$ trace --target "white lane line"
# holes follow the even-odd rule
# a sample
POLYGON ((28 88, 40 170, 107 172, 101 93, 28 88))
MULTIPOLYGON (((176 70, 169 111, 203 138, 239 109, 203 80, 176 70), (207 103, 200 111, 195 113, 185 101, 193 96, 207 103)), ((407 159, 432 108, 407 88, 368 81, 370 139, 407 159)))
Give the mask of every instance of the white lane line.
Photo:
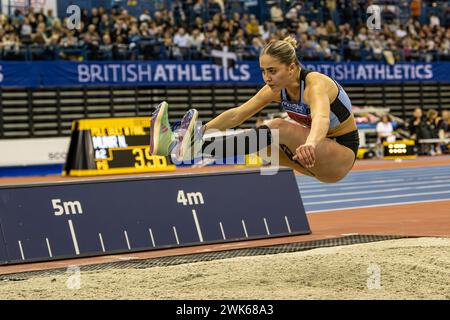
POLYGON ((306 190, 315 190, 318 188, 325 188, 332 187, 349 186, 364 185, 379 184, 397 182, 405 182, 428 181, 431 179, 443 179, 450 178, 450 175, 444 174, 436 175, 436 173, 422 174, 416 172, 406 175, 402 178, 398 176, 389 176, 392 178, 388 180, 383 179, 381 180, 377 177, 359 177, 358 179, 352 180, 345 179, 341 182, 332 185, 323 183, 322 182, 306 183, 299 179, 297 179, 297 183, 300 188, 306 190), (364 179, 364 182, 360 181, 364 179))
POLYGON ((99 237, 102 249, 103 252, 106 252, 103 239, 101 233, 99 233, 99 237))
POLYGON ((223 239, 226 240, 226 238, 223 226, 221 222, 219 222, 220 227, 222 234, 223 239))
MULTIPOLYGON (((328 186, 328 187, 320 189, 308 190, 303 190, 302 184, 298 184, 302 194, 311 194, 321 192, 341 190, 345 190, 362 189, 366 190, 371 189, 375 189, 385 187, 382 185, 373 185, 369 182, 367 186, 362 187, 360 186, 343 187, 338 184, 328 186)), ((450 180, 442 180, 443 177, 437 176, 430 179, 425 179, 421 181, 414 180, 414 182, 406 182, 403 180, 397 183, 389 183, 388 186, 390 187, 394 187, 398 185, 406 185, 404 184, 413 185, 422 185, 425 183, 435 183, 450 182, 450 180)))
POLYGON ((124 230, 124 234, 126 241, 128 249, 131 250, 131 246, 129 240, 128 235, 126 230, 124 230))
POLYGON ((248 238, 248 235, 246 227, 245 222, 244 220, 241 220, 245 235, 246 238, 248 238))
POLYGON ((317 195, 303 196, 302 199, 319 198, 327 198, 337 196, 343 196, 350 195, 378 193, 394 192, 408 190, 409 190, 431 189, 436 188, 449 187, 450 185, 448 184, 442 184, 438 185, 429 185, 417 187, 402 187, 386 189, 371 190, 361 191, 357 191, 338 193, 329 193, 317 195))
POLYGON ((178 236, 176 229, 175 225, 174 227, 173 225, 173 230, 177 244, 179 245, 180 244, 178 236))
POLYGON ((79 255, 80 253, 78 244, 75 232, 73 225, 72 220, 68 220, 69 227, 73 243, 76 255, 79 255))
POLYGON ((371 200, 388 199, 405 197, 420 196, 430 195, 445 194, 450 194, 450 190, 446 191, 428 192, 419 193, 415 193, 405 194, 386 196, 376 197, 354 198, 343 199, 337 200, 324 201, 314 202, 305 202, 304 205, 314 205, 319 204, 336 203, 351 202, 360 201, 371 200))
POLYGON ((148 229, 150 234, 151 240, 153 247, 155 247, 155 245, 156 247, 154 238, 151 228, 150 228, 148 229))
POLYGON ((53 257, 51 248, 48 238, 46 238, 46 242, 49 254, 50 257, 53 257))
POLYGON ((356 209, 369 208, 377 207, 392 206, 404 205, 408 204, 425 203, 433 202, 446 201, 450 201, 450 198, 443 198, 445 199, 428 200, 408 201, 404 202, 386 203, 373 205, 355 206, 351 207, 335 208, 316 210, 307 211, 307 214, 314 213, 339 211, 356 209))
POLYGON ((268 235, 270 235, 270 233, 266 218, 263 218, 267 234, 268 235))
MULTIPOLYGON (((335 184, 335 186, 352 185, 350 186, 359 185, 376 184, 380 184, 394 182, 392 181, 397 182, 403 181, 406 179, 395 179, 391 180, 374 180, 372 181, 368 180, 364 182, 344 182, 335 184)), ((300 188, 307 190, 315 189, 316 188, 324 188, 326 184, 322 183, 318 184, 318 185, 313 187, 305 186, 305 184, 300 181, 298 184, 300 188)))
POLYGON ((331 188, 326 188, 310 190, 303 190, 301 183, 299 186, 299 190, 300 189, 302 194, 307 194, 311 193, 324 192, 330 190, 335 190, 331 188))
POLYGON ((24 253, 21 241, 19 239, 18 243, 21 255, 22 260, 26 260, 25 259, 24 253))
POLYGON ((289 233, 293 233, 291 231, 291 229, 287 216, 283 217, 285 218, 285 220, 288 230, 289 233))
MULTIPOLYGON (((450 182, 450 180, 436 180, 432 181, 428 180, 426 181, 410 182, 406 183, 410 186, 413 185, 422 185, 426 183, 435 183, 450 182)), ((358 189, 362 189, 362 187, 358 186, 354 187, 347 187, 339 188, 338 186, 338 189, 343 190, 349 190, 358 189)), ((380 188, 380 186, 370 186, 364 187, 364 189, 373 189, 380 188)), ((403 185, 405 184, 403 181, 403 183, 396 184, 398 183, 390 184, 389 186, 393 187, 397 185, 403 185)))
POLYGON ((197 215, 195 209, 192 209, 193 216, 195 225, 196 227, 200 242, 203 242, 203 238, 200 226, 197 215))

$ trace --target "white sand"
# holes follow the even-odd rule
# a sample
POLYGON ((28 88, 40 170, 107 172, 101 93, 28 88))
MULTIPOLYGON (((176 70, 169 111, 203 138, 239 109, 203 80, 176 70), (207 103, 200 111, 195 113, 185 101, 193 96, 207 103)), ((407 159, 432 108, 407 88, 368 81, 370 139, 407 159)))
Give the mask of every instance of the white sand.
POLYGON ((68 289, 67 282, 77 286, 72 274, 36 277, 21 281, 0 281, 0 299, 450 299, 450 238, 420 238, 418 239, 404 239, 337 247, 323 248, 300 252, 251 257, 243 257, 165 267, 156 267, 145 269, 118 269, 80 272, 80 289, 68 289))

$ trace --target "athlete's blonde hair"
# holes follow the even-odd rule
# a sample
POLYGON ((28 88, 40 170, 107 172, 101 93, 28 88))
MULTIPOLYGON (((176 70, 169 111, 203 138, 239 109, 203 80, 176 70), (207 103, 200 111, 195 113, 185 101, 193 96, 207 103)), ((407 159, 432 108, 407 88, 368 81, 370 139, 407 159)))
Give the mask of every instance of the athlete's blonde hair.
POLYGON ((300 66, 296 53, 297 41, 294 37, 289 36, 281 40, 275 40, 268 43, 263 49, 260 54, 260 56, 264 55, 268 55, 276 59, 282 63, 289 66, 293 63, 300 66))

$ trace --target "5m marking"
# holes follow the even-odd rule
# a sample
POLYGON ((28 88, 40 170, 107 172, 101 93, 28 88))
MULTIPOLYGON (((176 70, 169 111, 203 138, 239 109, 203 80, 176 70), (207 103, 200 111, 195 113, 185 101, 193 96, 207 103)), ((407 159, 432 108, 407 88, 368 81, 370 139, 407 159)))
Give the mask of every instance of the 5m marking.
POLYGON ((64 214, 68 215, 73 214, 82 214, 83 212, 81 204, 79 201, 68 201, 62 202, 61 199, 51 199, 54 211, 54 215, 56 216, 60 216, 64 214))
POLYGON ((204 204, 204 200, 203 196, 201 192, 197 192, 185 193, 184 190, 179 190, 178 193, 177 199, 177 203, 179 203, 183 205, 184 206, 189 205, 193 205, 204 204))

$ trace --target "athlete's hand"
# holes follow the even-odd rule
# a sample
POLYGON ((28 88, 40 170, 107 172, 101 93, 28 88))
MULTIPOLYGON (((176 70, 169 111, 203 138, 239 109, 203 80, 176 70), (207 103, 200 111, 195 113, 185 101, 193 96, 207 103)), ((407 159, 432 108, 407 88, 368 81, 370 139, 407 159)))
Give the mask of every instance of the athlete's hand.
POLYGON ((311 168, 314 166, 315 162, 315 145, 311 143, 306 143, 302 145, 301 145, 296 149, 296 153, 293 157, 293 159, 298 161, 306 168, 311 168))

